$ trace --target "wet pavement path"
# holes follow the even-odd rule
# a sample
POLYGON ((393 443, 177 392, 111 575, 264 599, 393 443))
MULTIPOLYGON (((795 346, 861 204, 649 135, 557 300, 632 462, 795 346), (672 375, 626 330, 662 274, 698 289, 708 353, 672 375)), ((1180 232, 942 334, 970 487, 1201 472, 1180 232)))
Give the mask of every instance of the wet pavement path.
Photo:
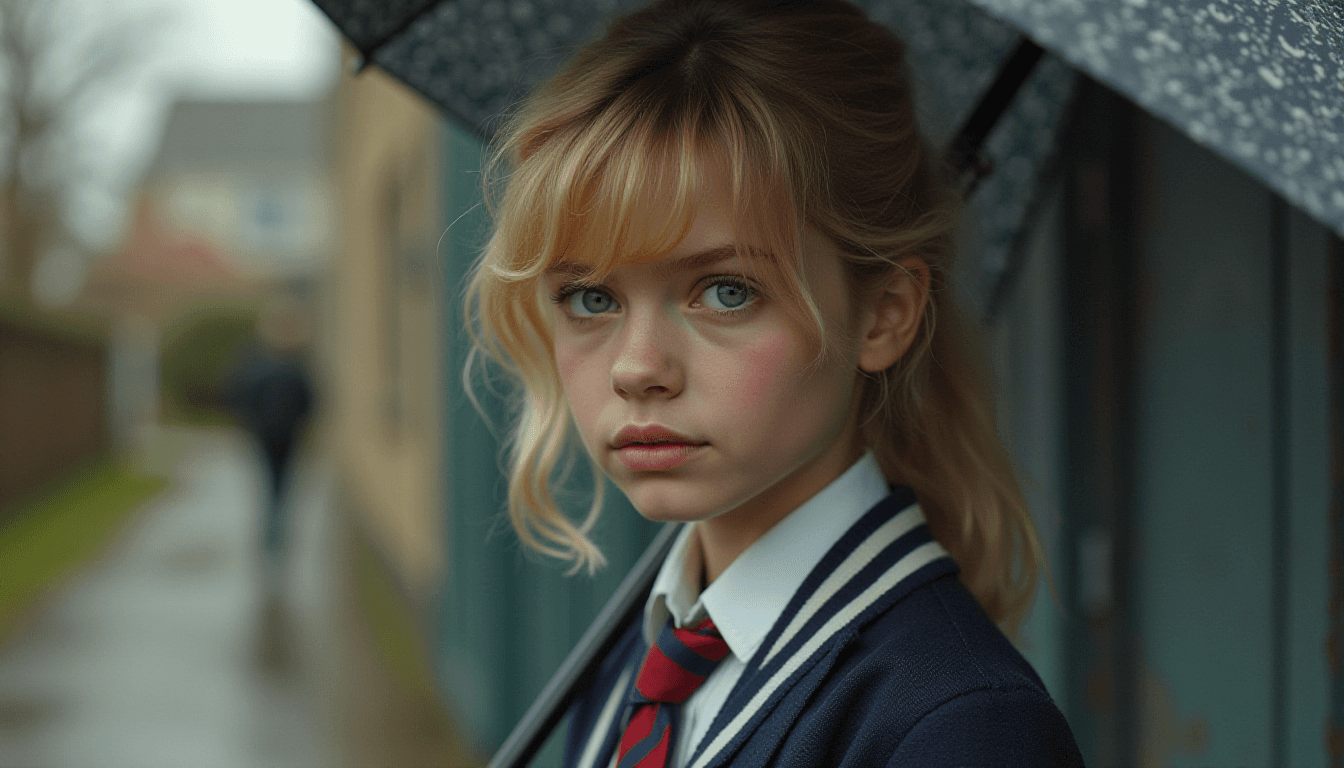
POLYGON ((395 682, 358 620, 351 598, 349 525, 332 511, 332 465, 312 455, 300 457, 292 483, 293 551, 280 590, 267 590, 255 548, 259 486, 255 459, 242 435, 225 431, 177 431, 170 435, 180 449, 174 489, 152 503, 99 560, 59 588, 0 652, 0 767, 49 768, 247 768, 251 766, 453 766, 474 764, 455 750, 451 734, 435 703, 395 682))

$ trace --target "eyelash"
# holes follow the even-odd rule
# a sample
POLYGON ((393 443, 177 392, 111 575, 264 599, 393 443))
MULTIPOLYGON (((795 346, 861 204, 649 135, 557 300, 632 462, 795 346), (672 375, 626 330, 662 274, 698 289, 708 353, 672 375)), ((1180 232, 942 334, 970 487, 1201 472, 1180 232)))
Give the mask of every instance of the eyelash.
MULTIPOLYGON (((716 315, 741 317, 749 313, 760 304, 764 296, 762 292, 748 281, 739 277, 728 275, 710 276, 696 285, 699 293, 712 286, 721 285, 730 285, 750 292, 754 298, 741 309, 725 310, 707 309, 716 315)), ((562 286, 558 292, 551 295, 551 301, 562 307, 564 315, 572 322, 582 324, 596 319, 596 317, 584 317, 575 315, 564 308, 570 297, 581 291, 593 290, 607 292, 600 285, 572 282, 562 286)))

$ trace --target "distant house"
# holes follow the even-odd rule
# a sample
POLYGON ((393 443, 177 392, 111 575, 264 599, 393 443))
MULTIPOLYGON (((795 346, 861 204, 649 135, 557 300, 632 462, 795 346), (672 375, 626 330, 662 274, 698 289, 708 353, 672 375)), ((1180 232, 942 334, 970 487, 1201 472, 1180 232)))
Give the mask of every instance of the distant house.
POLYGON ((112 327, 108 376, 108 404, 113 443, 126 453, 138 450, 160 420, 160 338, 163 325, 176 309, 195 298, 249 295, 256 290, 253 282, 242 277, 220 250, 199 236, 187 235, 163 223, 161 211, 143 196, 121 250, 92 263, 77 309, 110 319, 112 327))
POLYGON ((241 101, 178 102, 169 117, 158 154, 145 181, 144 191, 151 204, 162 211, 165 222, 180 231, 203 237, 217 247, 244 273, 267 279, 307 276, 324 265, 336 235, 333 207, 333 102, 241 101))

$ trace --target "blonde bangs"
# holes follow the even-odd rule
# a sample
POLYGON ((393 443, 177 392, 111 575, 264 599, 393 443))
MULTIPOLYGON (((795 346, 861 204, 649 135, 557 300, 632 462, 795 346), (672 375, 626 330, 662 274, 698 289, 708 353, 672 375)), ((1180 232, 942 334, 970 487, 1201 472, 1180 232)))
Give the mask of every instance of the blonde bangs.
POLYGON ((633 98, 618 99, 601 115, 557 129, 534 128, 533 136, 521 131, 512 143, 528 152, 517 151, 497 219, 510 225, 501 227, 488 248, 487 268, 502 282, 515 283, 507 302, 537 301, 540 293, 535 286, 547 269, 568 262, 592 267, 585 278, 601 282, 617 265, 658 260, 678 245, 691 230, 710 170, 723 174, 730 184, 732 239, 740 257, 769 294, 806 328, 825 353, 832 345, 820 342, 829 334, 802 267, 802 242, 805 219, 795 190, 807 188, 811 180, 796 178, 800 169, 790 168, 773 144, 783 132, 767 110, 717 103, 709 112, 719 117, 711 121, 692 115, 661 126, 659 115, 633 98))
POLYGON ((489 249, 493 272, 505 281, 538 279, 546 269, 568 261, 592 266, 596 277, 607 275, 619 262, 649 260, 673 248, 691 228, 698 182, 694 164, 683 162, 691 148, 682 148, 678 159, 678 146, 629 104, 616 103, 604 114, 554 130, 538 126, 517 136, 511 144, 528 150, 511 152, 514 163, 496 220, 510 223, 499 230, 489 249), (640 215, 652 209, 664 212, 657 218, 640 215), (657 221, 653 230, 635 223, 657 221))

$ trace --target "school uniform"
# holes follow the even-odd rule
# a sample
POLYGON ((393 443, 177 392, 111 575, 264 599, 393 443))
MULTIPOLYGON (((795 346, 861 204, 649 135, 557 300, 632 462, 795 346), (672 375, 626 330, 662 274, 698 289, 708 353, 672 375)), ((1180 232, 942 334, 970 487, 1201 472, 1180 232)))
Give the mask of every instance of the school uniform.
POLYGON ((607 768, 616 764, 617 746, 630 716, 633 686, 642 661, 664 626, 689 627, 709 617, 730 651, 676 711, 668 768, 755 768, 759 766, 1082 766, 1082 760, 1069 728, 1036 674, 957 579, 958 566, 931 536, 909 486, 888 487, 871 452, 756 541, 702 592, 698 587, 701 555, 693 524, 683 526, 655 581, 640 619, 626 628, 591 685, 572 706, 563 762, 564 768, 607 768))

